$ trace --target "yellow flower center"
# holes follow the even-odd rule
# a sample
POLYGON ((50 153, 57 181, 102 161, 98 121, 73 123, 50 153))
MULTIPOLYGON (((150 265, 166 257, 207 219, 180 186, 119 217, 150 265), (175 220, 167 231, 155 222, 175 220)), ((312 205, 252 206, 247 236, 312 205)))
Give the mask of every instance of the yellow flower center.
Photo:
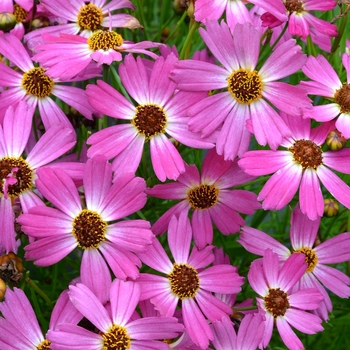
POLYGON ((98 30, 92 34, 88 39, 88 43, 90 50, 96 51, 101 49, 105 51, 112 49, 116 50, 123 44, 123 40, 122 36, 112 31, 106 31, 98 30))
POLYGON ((102 9, 91 3, 90 3, 81 7, 79 12, 78 14, 78 18, 77 22, 79 26, 80 26, 82 30, 89 30, 94 31, 101 28, 101 24, 103 19, 103 16, 102 9))
POLYGON ((45 72, 44 68, 36 67, 31 69, 23 74, 22 82, 22 86, 26 91, 27 93, 40 98, 50 96, 54 85, 54 81, 43 72, 45 72))

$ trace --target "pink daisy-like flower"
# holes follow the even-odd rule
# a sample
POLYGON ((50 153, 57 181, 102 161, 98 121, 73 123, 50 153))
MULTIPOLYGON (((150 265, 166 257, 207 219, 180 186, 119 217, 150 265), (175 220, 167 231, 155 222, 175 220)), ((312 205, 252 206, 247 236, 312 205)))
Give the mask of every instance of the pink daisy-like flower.
POLYGON ((162 316, 172 316, 180 300, 185 328, 193 342, 203 348, 208 347, 209 339, 213 339, 213 335, 206 318, 212 322, 230 314, 232 311, 230 307, 215 297, 212 293, 230 294, 239 292, 244 279, 238 275, 235 267, 226 264, 204 268, 213 262, 214 256, 212 252, 213 246, 208 246, 199 252, 195 246, 190 253, 192 234, 189 219, 185 213, 181 213, 178 220, 174 215, 169 224, 168 241, 170 250, 174 259, 174 263, 170 260, 161 244, 155 238, 152 246, 144 253, 138 254, 142 261, 152 268, 166 275, 165 277, 152 274, 141 273, 137 281, 141 283, 142 292, 141 299, 150 299, 162 316))
POLYGON ((304 310, 314 310, 318 308, 323 297, 316 288, 309 288, 293 292, 292 289, 306 271, 307 267, 305 260, 305 256, 301 254, 293 254, 286 260, 280 269, 278 255, 268 248, 263 258, 253 261, 248 274, 248 279, 251 286, 255 292, 259 294, 262 298, 256 298, 259 307, 261 311, 265 316, 265 331, 262 342, 262 347, 266 348, 271 338, 274 324, 275 324, 282 339, 286 346, 290 349, 304 349, 303 345, 292 329, 291 326, 304 333, 309 334, 313 334, 323 330, 321 319, 315 315, 307 312, 304 310))
POLYGON ((258 200, 263 200, 262 207, 266 210, 279 210, 286 206, 293 198, 299 189, 300 210, 312 220, 324 214, 324 203, 320 183, 341 203, 350 209, 350 187, 338 177, 331 169, 348 174, 350 174, 350 149, 345 149, 338 151, 323 151, 321 147, 325 140, 328 133, 334 129, 334 123, 330 122, 313 129, 310 128, 310 119, 304 119, 300 117, 288 118, 282 115, 292 132, 292 136, 284 139, 281 145, 287 150, 279 150, 275 151, 267 150, 248 151, 238 162, 239 166, 247 173, 254 176, 259 176, 274 173, 264 186, 258 196, 258 200))
POLYGON ((78 191, 72 179, 65 173, 58 169, 41 169, 36 185, 40 191, 56 208, 43 206, 31 208, 28 214, 22 214, 18 219, 24 232, 37 240, 25 247, 27 260, 35 260, 35 264, 42 266, 47 266, 58 262, 77 247, 83 248, 81 268, 81 277, 84 284, 88 285, 90 289, 100 292, 101 300, 105 300, 110 281, 109 267, 118 278, 125 279, 129 277, 135 279, 139 273, 138 268, 142 264, 133 252, 145 251, 147 245, 151 244, 153 235, 151 231, 149 222, 142 220, 128 220, 113 222, 127 216, 142 208, 146 202, 145 181, 136 177, 132 174, 119 172, 115 177, 115 181, 112 185, 112 171, 111 166, 104 157, 99 156, 87 161, 83 179, 86 208, 83 208, 78 191))
POLYGON ((25 158, 23 153, 28 141, 32 124, 32 117, 31 113, 28 109, 25 102, 20 102, 16 110, 11 107, 9 107, 5 115, 3 123, 0 127, 0 243, 7 252, 13 251, 17 252, 16 234, 14 225, 15 219, 13 208, 13 202, 17 197, 20 202, 22 211, 26 213, 32 207, 38 205, 44 205, 39 197, 33 192, 34 180, 39 169, 56 159, 72 148, 75 143, 75 134, 71 128, 67 128, 61 124, 56 124, 49 129, 38 141, 25 158), (54 138, 55 142, 51 142, 54 138))
POLYGON ((314 11, 323 11, 332 10, 338 3, 334 0, 272 0, 268 1, 262 0, 250 0, 250 2, 262 8, 267 12, 261 16, 263 22, 263 26, 267 26, 272 28, 288 21, 288 30, 290 34, 302 37, 304 40, 311 32, 312 27, 315 31, 328 36, 337 36, 337 28, 335 25, 314 16, 311 12, 314 11))
POLYGON ((218 20, 223 14, 226 10, 226 20, 230 28, 233 29, 237 23, 253 22, 252 21, 250 14, 246 6, 246 0, 195 0, 195 8, 194 17, 196 21, 206 23, 207 20, 218 20))
POLYGON ((350 67, 347 53, 342 56, 342 60, 347 73, 347 82, 342 83, 334 69, 326 59, 324 56, 320 55, 316 57, 310 56, 302 70, 307 77, 311 79, 311 81, 301 81, 301 85, 306 87, 308 94, 321 96, 333 101, 330 103, 313 107, 313 109, 305 111, 304 116, 315 119, 317 121, 323 122, 332 120, 337 118, 335 126, 342 134, 346 138, 350 138, 350 104, 349 100, 350 92, 350 67))
POLYGON ((300 88, 277 80, 294 73, 302 67, 307 58, 301 51, 301 47, 295 44, 295 40, 291 39, 278 46, 259 70, 256 70, 259 55, 261 34, 250 23, 238 24, 234 27, 233 37, 225 22, 208 21, 206 25, 207 29, 199 28, 201 36, 210 50, 222 66, 191 60, 180 61, 175 65, 176 69, 171 73, 171 78, 177 82, 180 90, 192 91, 225 90, 208 97, 193 106, 188 112, 190 117, 189 126, 190 130, 197 132, 202 131, 202 137, 205 138, 221 127, 216 144, 217 151, 227 159, 234 159, 237 155, 241 156, 249 147, 251 132, 254 134, 259 144, 264 145, 268 144, 271 148, 276 149, 282 140, 283 136, 287 136, 290 132, 286 124, 270 104, 291 115, 301 115, 302 108, 311 108, 310 100, 306 97, 306 91, 300 88))
POLYGON ((110 307, 106 308, 88 287, 82 284, 78 284, 70 287, 69 295, 72 302, 81 313, 85 317, 99 330, 98 334, 94 333, 75 325, 62 323, 54 331, 50 330, 46 337, 55 344, 55 349, 59 350, 74 349, 99 350, 116 348, 116 344, 121 349, 139 350, 143 349, 156 350, 169 350, 169 345, 161 341, 164 339, 175 338, 183 331, 183 325, 179 324, 175 317, 148 317, 132 320, 131 317, 136 308, 140 298, 140 294, 141 290, 139 284, 132 282, 125 282, 117 279, 113 281, 108 291, 110 298, 110 307))
POLYGON ((192 227, 195 244, 201 249, 207 244, 212 244, 213 238, 213 228, 212 221, 220 231, 225 235, 238 232, 240 227, 244 225, 244 221, 237 211, 245 214, 253 214, 256 209, 260 209, 261 207, 255 194, 251 192, 243 190, 230 190, 234 186, 239 185, 254 179, 254 178, 244 173, 238 166, 236 161, 225 161, 223 157, 218 155, 214 149, 208 152, 203 161, 202 171, 201 176, 195 165, 186 165, 185 172, 180 175, 176 183, 160 184, 146 190, 146 193, 151 196, 171 200, 182 200, 168 210, 152 227, 152 231, 157 235, 164 233, 167 229, 170 220, 173 215, 177 215, 184 211, 187 214, 191 209, 192 213, 192 227))
MULTIPOLYGON (((46 130, 53 125, 61 122, 67 126, 72 127, 67 117, 54 100, 49 96, 54 95, 78 111, 88 119, 92 119, 92 115, 93 111, 88 101, 84 90, 76 87, 57 84, 63 81, 58 77, 53 78, 44 68, 34 66, 33 62, 25 48, 19 40, 12 34, 0 34, 0 53, 2 54, 21 70, 22 72, 17 71, 8 67, 4 63, 0 62, 0 84, 9 88, 1 93, 0 98, 0 121, 2 121, 5 113, 9 106, 15 106, 21 101, 26 101, 29 109, 33 115, 37 106, 45 128, 46 130)), ((79 80, 86 79, 82 76, 79 80)))
POLYGON ((214 144, 202 140, 199 134, 192 133, 188 129, 188 117, 186 113, 190 106, 203 98, 203 93, 192 93, 176 92, 176 84, 167 77, 177 59, 172 53, 165 58, 159 57, 155 62, 152 69, 149 73, 143 61, 140 57, 135 60, 131 54, 126 57, 124 63, 120 65, 119 70, 121 81, 125 88, 138 105, 136 106, 105 82, 98 80, 97 85, 88 85, 87 94, 93 107, 98 111, 112 117, 125 120, 130 122, 109 127, 90 136, 87 142, 91 146, 88 150, 89 157, 99 154, 103 154, 109 159, 113 158, 113 170, 124 169, 135 173, 141 160, 145 142, 150 141, 150 151, 153 168, 157 177, 162 181, 168 179, 177 179, 180 174, 185 171, 185 164, 180 154, 167 135, 189 147, 202 148, 211 148, 214 144))
POLYGON ((350 295, 350 278, 342 272, 332 267, 327 266, 324 264, 333 264, 345 262, 350 260, 350 233, 348 232, 337 235, 318 245, 314 246, 320 222, 320 218, 313 221, 303 214, 297 206, 293 212, 291 219, 290 238, 292 246, 291 251, 279 242, 262 231, 249 227, 243 227, 239 242, 250 252, 259 255, 263 256, 268 248, 272 249, 278 256, 280 261, 285 261, 292 254, 302 253, 305 254, 305 260, 308 264, 308 268, 298 284, 297 289, 301 289, 311 287, 317 288, 322 294, 324 298, 320 305, 319 309, 315 310, 322 319, 328 320, 328 312, 332 312, 332 304, 327 292, 320 282, 328 289, 337 295, 343 298, 348 298, 350 295))

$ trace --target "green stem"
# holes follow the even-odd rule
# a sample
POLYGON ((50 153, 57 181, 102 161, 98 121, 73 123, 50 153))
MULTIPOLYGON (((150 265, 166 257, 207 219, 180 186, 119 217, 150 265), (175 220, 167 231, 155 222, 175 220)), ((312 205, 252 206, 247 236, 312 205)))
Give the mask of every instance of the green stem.
POLYGON ((144 10, 145 6, 144 5, 144 1, 142 0, 137 0, 137 5, 138 15, 141 20, 141 25, 142 25, 144 29, 144 33, 146 40, 150 40, 148 33, 148 30, 146 25, 146 21, 144 15, 144 10))
POLYGON ((348 12, 346 12, 346 15, 341 18, 340 24, 338 28, 338 36, 334 38, 334 39, 331 50, 331 55, 333 55, 337 50, 339 48, 340 42, 344 34, 347 23, 348 16, 348 12))
POLYGON ((178 29, 184 21, 187 15, 186 11, 185 11, 178 22, 177 22, 175 27, 171 34, 168 37, 164 42, 167 43, 175 34, 178 30, 178 29))
POLYGON ((31 280, 28 276, 25 278, 25 282, 37 293, 41 296, 42 296, 44 300, 45 300, 48 305, 52 305, 52 303, 48 296, 31 280))
POLYGON ((194 21, 191 18, 190 25, 190 29, 188 34, 186 38, 180 54, 180 59, 186 59, 188 58, 190 45, 193 35, 198 28, 200 24, 199 23, 194 21))

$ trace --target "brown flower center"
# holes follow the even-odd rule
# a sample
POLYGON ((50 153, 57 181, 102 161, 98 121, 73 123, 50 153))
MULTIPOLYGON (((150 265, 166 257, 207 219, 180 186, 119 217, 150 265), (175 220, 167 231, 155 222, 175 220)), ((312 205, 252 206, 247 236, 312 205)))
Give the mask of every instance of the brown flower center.
POLYGON ((165 129, 167 122, 165 111, 161 107, 153 104, 145 105, 140 105, 136 107, 136 114, 132 120, 131 123, 136 127, 139 134, 143 135, 146 139, 150 139, 154 136, 161 133, 165 133, 165 129))
POLYGON ((19 195, 27 190, 32 188, 33 182, 33 171, 27 162, 22 158, 15 158, 5 156, 7 157, 0 158, 0 194, 4 194, 5 190, 10 197, 18 197, 19 195), (10 178, 17 180, 14 184, 10 184, 10 178), (7 190, 4 188, 7 187, 7 190))
POLYGON ((45 340, 40 343, 37 347, 37 350, 48 350, 52 349, 50 347, 51 342, 50 341, 45 339, 45 340))
POLYGON ((317 169, 318 166, 322 164, 323 157, 322 156, 322 148, 310 140, 301 139, 294 142, 293 146, 288 149, 293 153, 294 160, 299 163, 302 167, 304 169, 310 168, 317 169))
POLYGON ((14 10, 13 14, 15 15, 17 23, 21 23, 21 22, 25 21, 28 15, 28 12, 20 6, 18 4, 14 4, 14 10))
POLYGON ((83 30, 89 30, 94 31, 101 28, 101 24, 103 19, 103 16, 102 9, 91 3, 90 3, 81 7, 79 12, 78 15, 78 24, 81 28, 83 30))
POLYGON ((269 293, 266 297, 262 298, 264 299, 266 309, 272 314, 274 318, 278 317, 279 316, 284 316, 287 310, 290 306, 287 293, 286 293, 278 288, 271 288, 273 289, 269 289, 269 293))
POLYGON ((131 340, 126 328, 123 327, 115 324, 109 329, 110 330, 106 333, 102 333, 101 335, 103 338, 104 342, 103 346, 103 350, 123 350, 130 349, 131 345, 131 340))
POLYGON ((27 94, 33 95, 37 97, 45 97, 50 96, 54 85, 54 81, 43 72, 45 72, 44 68, 36 67, 31 69, 23 74, 22 83, 22 87, 26 90, 27 94))
POLYGON ((97 212, 87 209, 83 209, 74 219, 72 224, 73 228, 72 232, 78 242, 79 246, 83 249, 93 248, 97 249, 101 242, 103 242, 105 239, 106 228, 108 224, 102 220, 101 216, 97 212))
POLYGON ((241 68, 236 71, 233 71, 228 79, 228 89, 232 95, 239 103, 244 104, 249 104, 261 98, 262 96, 262 87, 263 85, 257 71, 249 71, 241 68))
POLYGON ((101 49, 105 51, 107 51, 110 49, 118 50, 116 49, 123 44, 123 41, 122 36, 112 31, 106 31, 98 30, 92 34, 88 39, 88 44, 90 49, 94 51, 100 50, 101 49))
POLYGON ((341 113, 350 113, 350 85, 348 84, 344 84, 341 88, 337 90, 334 96, 334 99, 337 104, 339 104, 341 113))
POLYGON ((218 199, 219 189, 217 188, 213 185, 207 185, 201 184, 200 186, 193 189, 192 189, 188 192, 187 199, 191 206, 194 210, 198 209, 202 209, 202 210, 211 208, 213 206, 218 202, 218 199))
POLYGON ((294 252, 297 253, 303 253, 305 256, 305 261, 308 265, 306 272, 313 272, 313 271, 316 266, 318 262, 318 259, 316 251, 313 249, 308 247, 304 247, 294 252))
POLYGON ((304 11, 303 5, 303 1, 295 0, 285 0, 285 6, 288 12, 291 13, 293 12, 300 13, 304 11))
POLYGON ((171 289, 174 294, 181 300, 188 298, 194 298, 196 294, 199 289, 199 284, 200 280, 199 279, 197 270, 191 266, 186 264, 180 264, 174 263, 172 272, 167 276, 171 284, 171 289))

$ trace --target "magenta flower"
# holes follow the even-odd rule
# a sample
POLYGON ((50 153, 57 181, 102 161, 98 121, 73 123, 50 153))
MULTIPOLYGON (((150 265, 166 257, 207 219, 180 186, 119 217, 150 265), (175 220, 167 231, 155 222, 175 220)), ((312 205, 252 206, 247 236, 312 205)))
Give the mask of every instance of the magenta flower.
POLYGON ((155 238, 152 246, 144 253, 138 254, 142 261, 153 269, 167 275, 161 276, 153 274, 141 273, 137 281, 141 283, 142 291, 140 300, 150 299, 162 316, 173 316, 179 301, 181 301, 182 315, 186 330, 193 342, 203 348, 208 347, 209 339, 213 339, 212 332, 207 322, 206 317, 212 322, 230 314, 232 311, 230 307, 215 297, 212 293, 230 294, 239 292, 244 279, 238 275, 235 267, 227 264, 212 266, 205 269, 215 259, 212 252, 213 246, 208 246, 199 252, 194 246, 190 255, 190 250, 192 235, 189 219, 185 213, 181 213, 178 220, 174 215, 169 224, 168 241, 170 250, 174 259, 174 263, 170 260, 161 244, 155 238))
POLYGON ((258 200, 264 200, 262 205, 265 210, 279 210, 290 202, 299 189, 300 210, 312 220, 316 220, 318 216, 323 216, 324 204, 320 183, 343 205, 350 208, 350 189, 331 169, 345 173, 350 174, 350 149, 345 149, 338 151, 329 151, 323 152, 321 146, 324 142, 328 133, 334 129, 334 123, 330 122, 313 129, 310 128, 310 120, 299 117, 289 118, 282 115, 292 132, 292 136, 280 143, 286 150, 273 151, 269 150, 248 151, 238 162, 239 166, 247 173, 254 176, 259 176, 274 173, 261 190, 258 196, 258 200))
POLYGON ((347 82, 343 84, 333 68, 324 56, 320 55, 316 57, 310 56, 303 69, 304 74, 312 81, 301 81, 301 85, 306 87, 308 94, 321 96, 333 101, 330 103, 313 107, 313 109, 305 111, 305 116, 323 122, 329 121, 337 118, 335 125, 345 138, 350 138, 350 104, 349 100, 350 86, 350 66, 348 62, 347 54, 343 54, 343 64, 347 73, 347 82))
POLYGON ((133 252, 143 251, 152 241, 153 235, 151 231, 149 222, 142 220, 127 220, 111 223, 135 212, 143 207, 146 202, 145 187, 145 181, 129 173, 118 173, 113 184, 111 166, 103 157, 99 156, 90 160, 86 164, 83 181, 86 205, 84 209, 82 205, 77 188, 67 174, 58 169, 41 169, 36 185, 40 191, 56 208, 43 206, 30 209, 28 214, 21 215, 18 219, 24 232, 37 240, 25 247, 27 260, 35 260, 35 264, 42 266, 52 265, 62 259, 77 247, 83 248, 81 268, 81 280, 105 301, 110 279, 109 267, 118 278, 125 279, 129 277, 135 279, 139 273, 138 268, 142 264, 133 252))
POLYGON ((247 151, 250 143, 251 132, 254 134, 259 144, 264 145, 269 144, 270 148, 277 149, 283 137, 290 134, 287 125, 270 104, 291 115, 301 115, 302 108, 311 108, 310 100, 306 97, 306 91, 298 87, 277 81, 299 70, 304 64, 307 58, 301 51, 301 47, 295 44, 295 40, 291 39, 278 46, 257 72, 256 68, 259 56, 261 32, 248 23, 235 25, 233 37, 228 27, 224 22, 208 21, 206 25, 207 29, 199 28, 201 36, 210 50, 222 66, 190 60, 180 61, 175 65, 176 69, 171 73, 171 78, 177 82, 180 90, 192 91, 225 90, 208 97, 193 106, 188 112, 190 116, 189 129, 195 132, 202 131, 202 137, 206 138, 221 127, 216 143, 217 152, 224 157, 231 160, 247 151))
POLYGON ((72 302, 81 313, 85 317, 99 330, 98 334, 89 331, 81 327, 70 324, 61 323, 54 331, 50 330, 46 337, 55 344, 55 349, 62 350, 70 348, 76 348, 90 350, 98 350, 111 349, 120 344, 120 348, 134 350, 146 349, 155 350, 168 350, 169 346, 160 340, 177 337, 183 330, 183 325, 179 324, 175 317, 147 317, 135 320, 130 319, 137 306, 140 296, 140 287, 137 283, 131 282, 126 282, 115 279, 110 287, 108 291, 110 298, 110 307, 106 308, 96 296, 84 284, 78 284, 70 287, 69 295, 72 302))
POLYGON ((304 310, 314 310, 318 308, 323 297, 316 288, 309 288, 293 292, 292 289, 306 271, 307 265, 305 261, 305 257, 301 254, 292 254, 285 262, 280 269, 278 255, 268 248, 262 259, 255 260, 251 265, 248 275, 249 282, 254 291, 262 297, 257 299, 257 303, 262 313, 265 313, 265 331, 262 342, 262 347, 266 347, 270 341, 273 329, 275 323, 282 340, 289 349, 305 349, 300 340, 293 331, 291 327, 292 326, 301 332, 308 334, 313 334, 323 330, 321 319, 315 315, 307 312, 304 310))
POLYGON ((170 220, 173 215, 178 215, 182 212, 188 213, 191 209, 192 213, 192 227, 194 240, 199 249, 204 248, 206 244, 212 244, 213 238, 213 229, 212 222, 225 235, 238 232, 244 224, 244 220, 236 211, 246 214, 253 214, 255 210, 261 207, 255 194, 251 192, 243 190, 231 190, 231 188, 249 181, 255 178, 245 174, 238 166, 236 161, 225 161, 223 157, 218 155, 215 150, 210 150, 204 159, 201 176, 195 165, 186 166, 184 173, 180 175, 177 182, 157 185, 152 188, 147 188, 146 193, 151 196, 171 200, 181 200, 175 205, 159 218, 152 228, 152 231, 157 235, 164 233, 167 229, 170 220))
POLYGON ((188 118, 186 112, 193 103, 202 99, 203 93, 193 93, 175 92, 176 84, 168 78, 168 74, 172 70, 177 59, 173 54, 169 54, 166 59, 159 57, 154 64, 151 73, 147 71, 143 60, 139 56, 136 60, 129 54, 125 59, 124 64, 120 65, 119 72, 123 84, 130 95, 136 101, 137 107, 109 85, 102 81, 98 81, 97 85, 88 85, 87 90, 89 100, 96 110, 109 116, 131 122, 111 126, 96 133, 89 137, 88 142, 91 146, 88 151, 89 157, 99 154, 103 154, 109 159, 113 158, 113 170, 122 169, 133 172, 137 170, 141 159, 145 142, 150 141, 150 151, 153 168, 157 177, 162 181, 168 179, 177 179, 180 174, 185 171, 185 164, 180 154, 166 134, 178 141, 190 147, 201 148, 209 148, 214 147, 212 143, 201 140, 200 135, 188 131, 188 118))
MULTIPOLYGON (((73 86, 61 85, 58 83, 64 81, 58 77, 52 77, 43 67, 35 67, 27 51, 20 41, 13 35, 0 33, 0 52, 24 73, 12 69, 0 62, 0 84, 9 88, 1 93, 0 98, 0 121, 2 121, 7 108, 10 106, 16 107, 20 101, 26 101, 33 116, 36 107, 38 107, 42 121, 46 130, 55 124, 62 123, 69 127, 72 127, 70 122, 64 113, 57 104, 50 96, 54 95, 78 111, 88 119, 92 119, 93 110, 89 104, 84 90, 73 86)), ((85 79, 82 76, 80 80, 85 79)))
POLYGON ((317 288, 322 294, 324 298, 316 312, 323 320, 328 320, 328 312, 332 312, 332 304, 327 292, 320 282, 328 289, 337 295, 343 298, 348 298, 350 295, 350 278, 342 272, 324 264, 333 264, 345 262, 350 260, 350 233, 348 232, 337 235, 318 245, 314 246, 320 222, 320 218, 313 221, 303 214, 297 206, 293 212, 291 219, 290 240, 291 240, 292 250, 290 250, 266 233, 250 227, 243 227, 239 242, 250 252, 259 255, 263 256, 268 248, 272 249, 278 256, 280 261, 285 261, 292 254, 302 253, 305 254, 305 260, 308 264, 308 268, 298 283, 297 289, 301 289, 311 287, 317 288))
MULTIPOLYGON (((6 112, 3 123, 0 127, 0 236, 0 245, 8 252, 12 251, 17 253, 17 246, 15 228, 15 217, 13 209, 13 202, 17 197, 21 205, 21 209, 25 214, 32 206, 45 205, 33 190, 34 182, 38 170, 59 157, 69 150, 74 146, 76 138, 75 134, 71 128, 67 128, 61 124, 56 124, 46 131, 34 146, 27 154, 25 158, 23 153, 28 142, 32 124, 32 111, 29 110, 25 102, 20 102, 15 112, 11 106, 6 112), (55 138, 55 142, 51 141, 55 138)), ((70 166, 66 164, 63 169, 70 166)))

